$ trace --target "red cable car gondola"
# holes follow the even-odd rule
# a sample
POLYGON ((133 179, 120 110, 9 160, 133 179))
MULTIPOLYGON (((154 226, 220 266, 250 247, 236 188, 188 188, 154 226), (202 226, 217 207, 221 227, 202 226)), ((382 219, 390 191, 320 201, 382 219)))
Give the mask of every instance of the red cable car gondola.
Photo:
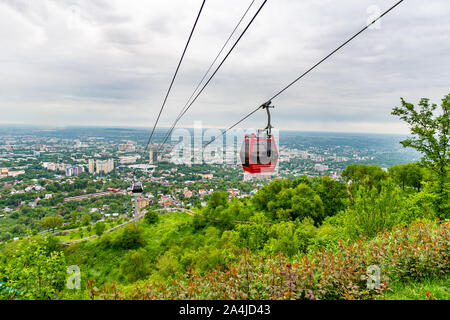
POLYGON ((240 157, 244 171, 251 173, 273 172, 276 166, 278 159, 278 150, 276 145, 274 136, 271 133, 271 125, 269 108, 274 108, 270 105, 270 101, 261 106, 261 108, 266 109, 268 117, 268 126, 263 130, 258 130, 257 134, 246 135, 243 142, 240 153, 240 157), (266 131, 262 133, 261 131, 266 131))

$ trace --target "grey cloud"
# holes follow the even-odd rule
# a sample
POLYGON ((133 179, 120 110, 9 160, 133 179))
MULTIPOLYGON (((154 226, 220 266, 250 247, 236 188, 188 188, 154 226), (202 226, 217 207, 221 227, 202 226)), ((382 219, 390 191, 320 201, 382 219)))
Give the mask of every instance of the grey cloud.
MULTIPOLYGON (((0 67, 4 75, 0 80, 0 123, 20 122, 39 123, 55 122, 73 124, 149 125, 153 123, 201 2, 196 0, 141 1, 61 0, 32 1, 2 0, 0 4, 0 67), (75 116, 69 111, 74 108, 84 111, 75 116)), ((352 131, 399 132, 406 129, 389 113, 402 96, 413 103, 427 96, 437 103, 450 91, 450 62, 447 55, 450 50, 450 3, 445 0, 410 0, 403 3, 381 21, 381 30, 369 30, 286 92, 275 101, 274 124, 287 129, 352 131)), ((179 124, 189 126, 196 120, 202 120, 205 126, 225 127, 233 123, 306 70, 365 24, 368 18, 367 7, 375 5, 384 10, 396 1, 380 0, 304 0, 269 0, 266 6, 203 94, 179 124)), ((160 124, 170 125, 210 62, 251 0, 220 0, 207 2, 160 124)), ((245 123, 245 127, 258 127, 265 121, 264 114, 257 114, 245 123)))

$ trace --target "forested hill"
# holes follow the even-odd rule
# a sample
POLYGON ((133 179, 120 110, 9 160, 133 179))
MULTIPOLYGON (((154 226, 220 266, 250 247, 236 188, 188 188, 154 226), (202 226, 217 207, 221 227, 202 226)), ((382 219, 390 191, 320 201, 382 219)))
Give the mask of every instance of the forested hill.
MULTIPOLYGON (((196 208, 197 215, 192 216, 185 212, 169 213, 148 212, 136 228, 133 224, 91 240, 64 247, 59 244, 58 237, 33 238, 1 244, 0 273, 8 288, 25 288, 19 295, 10 290, 0 289, 1 297, 81 299, 96 298, 208 298, 299 298, 304 299, 345 298, 372 298, 385 296, 388 288, 395 288, 406 283, 447 279, 449 267, 449 210, 437 200, 436 177, 433 172, 416 164, 393 166, 387 173, 379 167, 367 165, 351 165, 342 173, 347 182, 334 181, 328 177, 275 180, 250 197, 230 200, 225 192, 215 192, 205 207, 196 208), (66 288, 67 266, 78 265, 81 273, 81 290, 71 290, 66 288), (367 288, 368 267, 374 265, 381 271, 380 286, 371 289, 367 288), (27 265, 27 281, 22 279, 27 265), (42 277, 46 274, 45 281, 36 281, 42 277), (28 261, 36 262, 28 266, 28 261)), ((436 290, 442 294, 439 284, 436 290)))

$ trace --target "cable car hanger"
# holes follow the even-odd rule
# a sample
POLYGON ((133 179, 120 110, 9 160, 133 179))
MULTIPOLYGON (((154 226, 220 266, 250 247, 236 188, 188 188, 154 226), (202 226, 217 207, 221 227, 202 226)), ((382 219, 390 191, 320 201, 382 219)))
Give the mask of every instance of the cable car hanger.
POLYGON ((266 109, 268 120, 266 128, 262 129, 263 130, 258 130, 258 133, 263 131, 266 130, 267 136, 270 136, 271 134, 271 130, 273 127, 271 124, 271 116, 269 108, 274 108, 274 106, 271 106, 271 101, 269 101, 260 106, 261 107, 259 108, 266 109))

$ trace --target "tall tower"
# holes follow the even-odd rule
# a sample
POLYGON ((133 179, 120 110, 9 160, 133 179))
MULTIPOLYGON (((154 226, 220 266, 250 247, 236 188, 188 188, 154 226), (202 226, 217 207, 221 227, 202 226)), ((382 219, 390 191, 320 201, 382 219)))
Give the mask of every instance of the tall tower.
POLYGON ((156 148, 152 148, 150 149, 149 158, 149 163, 152 164, 156 164, 158 160, 156 159, 158 159, 158 155, 157 150, 156 148))
POLYGON ((88 170, 90 174, 94 174, 95 173, 94 166, 94 161, 93 159, 89 159, 88 162, 88 170))

